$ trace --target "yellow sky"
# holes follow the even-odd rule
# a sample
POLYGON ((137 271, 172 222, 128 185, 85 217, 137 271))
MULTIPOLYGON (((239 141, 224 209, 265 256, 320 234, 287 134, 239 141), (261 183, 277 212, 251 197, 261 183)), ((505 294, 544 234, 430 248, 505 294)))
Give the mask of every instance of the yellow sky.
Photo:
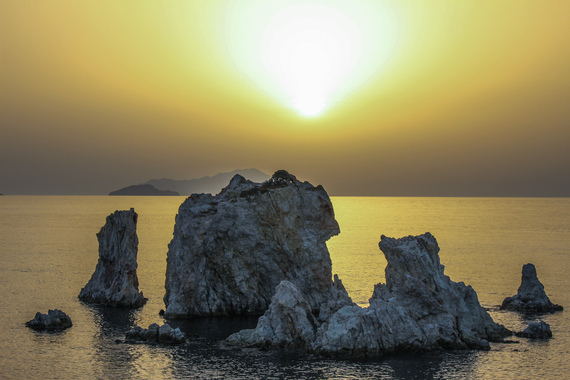
POLYGON ((188 179, 251 166, 269 173, 284 168, 303 179, 322 184, 332 194, 374 195, 570 195, 570 39, 570 1, 300 1, 333 10, 358 28, 360 49, 352 71, 341 84, 333 101, 320 116, 307 119, 290 107, 277 80, 263 64, 261 46, 267 26, 279 11, 294 4, 290 1, 10 1, 2 0, 0 12, 0 133, 0 193, 103 193, 154 178, 188 179))

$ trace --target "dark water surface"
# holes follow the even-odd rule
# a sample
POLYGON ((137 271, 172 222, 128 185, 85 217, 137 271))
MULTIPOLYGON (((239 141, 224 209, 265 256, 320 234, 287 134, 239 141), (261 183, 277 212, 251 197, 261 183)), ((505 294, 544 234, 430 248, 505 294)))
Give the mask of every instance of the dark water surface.
POLYGON ((156 379, 179 378, 222 379, 445 379, 455 378, 488 379, 567 378, 570 353, 570 318, 567 311, 555 314, 522 316, 516 313, 498 311, 497 307, 505 297, 513 295, 520 284, 522 264, 533 262, 551 300, 570 309, 570 275, 570 199, 502 198, 434 198, 332 197, 342 234, 329 240, 334 273, 338 273, 355 302, 365 307, 375 284, 384 281, 385 260, 377 245, 381 234, 397 237, 429 231, 439 240, 441 261, 451 279, 473 285, 482 305, 488 308, 494 320, 518 331, 533 320, 543 320, 551 325, 554 338, 548 341, 533 341, 517 337, 518 344, 493 344, 491 351, 457 351, 394 356, 364 360, 337 360, 296 353, 224 348, 220 343, 230 333, 255 326, 256 318, 211 318, 169 321, 174 327, 179 327, 191 338, 183 346, 170 346, 115 343, 134 325, 146 327, 151 323, 165 323, 158 313, 163 306, 167 245, 171 239, 175 214, 184 197, 0 196, 0 311, 3 321, 0 342, 0 379, 31 378, 57 379, 92 378, 108 379, 129 378, 156 379), (104 224, 106 216, 116 210, 134 207, 138 214, 140 288, 150 300, 143 308, 133 311, 90 306, 80 302, 76 296, 90 278, 98 258, 98 243, 95 235, 104 224), (34 332, 23 325, 39 311, 45 312, 51 308, 63 309, 72 319, 75 326, 61 333, 34 332))

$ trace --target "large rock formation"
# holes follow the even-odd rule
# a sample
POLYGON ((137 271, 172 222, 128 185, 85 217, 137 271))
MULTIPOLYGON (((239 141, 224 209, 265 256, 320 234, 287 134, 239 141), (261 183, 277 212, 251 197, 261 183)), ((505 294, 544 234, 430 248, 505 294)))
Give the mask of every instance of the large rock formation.
POLYGON ((67 328, 72 327, 72 323, 71 319, 67 314, 62 311, 58 309, 51 310, 51 309, 45 314, 37 312, 34 319, 30 321, 26 322, 26 326, 31 328, 35 330, 46 330, 50 331, 57 330, 62 330, 67 328))
POLYGON ((376 285, 369 307, 364 308, 348 303, 320 323, 308 316, 299 293, 289 284, 281 285, 269 308, 254 330, 244 330, 229 337, 226 343, 241 346, 297 347, 316 352, 330 354, 375 356, 397 351, 412 351, 439 348, 466 348, 489 349, 489 341, 502 341, 505 336, 511 335, 510 331, 494 322, 487 312, 480 306, 475 291, 469 286, 451 281, 444 273, 444 267, 440 264, 438 243, 430 233, 398 239, 382 237, 380 246, 388 262, 386 270, 386 284, 376 285), (283 300, 294 299, 282 308, 283 300))
POLYGON ((523 265, 521 284, 516 295, 505 298, 500 309, 528 312, 550 312, 563 310, 562 306, 553 304, 545 293, 543 284, 538 279, 536 269, 534 265, 530 263, 523 265))
POLYGON ((138 238, 136 233, 137 215, 133 208, 128 211, 117 211, 106 217, 106 223, 97 235, 99 243, 99 259, 94 273, 89 281, 79 294, 79 298, 86 302, 118 307, 140 307, 147 301, 138 289, 137 264, 138 238))
POLYGON ((277 285, 283 280, 288 280, 298 288, 312 309, 317 309, 331 297, 332 287, 331 260, 325 243, 330 237, 340 233, 329 197, 321 186, 315 187, 307 182, 302 183, 285 171, 278 171, 267 181, 260 184, 249 181, 239 175, 234 176, 229 185, 216 196, 208 194, 193 194, 180 206, 167 259, 165 306, 167 317, 251 314, 262 314, 268 307, 277 285))

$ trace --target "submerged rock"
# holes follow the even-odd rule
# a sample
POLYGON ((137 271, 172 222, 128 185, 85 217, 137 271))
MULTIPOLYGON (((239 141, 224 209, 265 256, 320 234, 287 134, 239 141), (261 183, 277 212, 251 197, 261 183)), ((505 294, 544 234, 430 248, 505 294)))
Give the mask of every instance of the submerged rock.
POLYGON ((543 321, 538 322, 534 322, 530 323, 528 327, 524 331, 520 332, 516 332, 515 335, 519 337, 524 337, 534 339, 548 339, 552 337, 552 333, 549 324, 543 321))
POLYGON ((143 305, 147 300, 138 289, 137 264, 138 238, 136 232, 137 214, 132 208, 128 211, 117 211, 106 217, 106 223, 97 235, 99 243, 99 259, 94 273, 89 281, 79 294, 79 298, 86 302, 118 307, 138 307, 143 305))
POLYGON ((386 284, 376 285, 369 307, 363 308, 347 302, 337 310, 330 313, 321 323, 308 316, 299 292, 290 284, 280 285, 269 309, 260 319, 256 328, 236 333, 228 338, 227 344, 250 346, 296 347, 319 353, 361 356, 375 356, 398 351, 414 351, 441 348, 466 348, 489 349, 489 341, 502 341, 504 337, 511 335, 510 331, 494 322, 487 312, 480 306, 475 291, 469 286, 451 281, 444 273, 444 267, 440 263, 438 254, 439 248, 436 240, 430 233, 418 236, 411 236, 400 239, 382 237, 380 246, 388 262, 386 270, 386 284), (283 299, 294 299, 291 307, 282 307, 283 299))
POLYGON ((43 314, 39 312, 37 312, 34 319, 30 321, 26 322, 26 326, 31 328, 35 330, 62 330, 67 328, 72 327, 72 322, 69 316, 61 310, 57 309, 52 310, 50 309, 47 314, 43 314))
POLYGON ((505 298, 500 309, 528 312, 550 312, 563 310, 562 306, 553 304, 545 293, 543 284, 538 279, 536 269, 534 265, 530 263, 523 265, 521 284, 516 295, 505 298))
POLYGON ((165 306, 165 317, 179 317, 220 315, 261 314, 266 311, 277 286, 284 279, 296 286, 313 310, 317 310, 321 304, 330 299, 333 291, 331 260, 326 245, 326 240, 340 232, 329 197, 321 186, 315 187, 307 182, 302 183, 285 171, 278 171, 267 181, 261 184, 252 182, 239 175, 234 176, 229 185, 216 196, 208 194, 193 194, 180 206, 167 258, 165 306))
POLYGON ((174 344, 179 344, 185 342, 185 334, 178 328, 172 329, 168 322, 161 326, 153 322, 148 329, 144 329, 139 326, 136 327, 126 333, 126 342, 141 341, 151 343, 174 344))

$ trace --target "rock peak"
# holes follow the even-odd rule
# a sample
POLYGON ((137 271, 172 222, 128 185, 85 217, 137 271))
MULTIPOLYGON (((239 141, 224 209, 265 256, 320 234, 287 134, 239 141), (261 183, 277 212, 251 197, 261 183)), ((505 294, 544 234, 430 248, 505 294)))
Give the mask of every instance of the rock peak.
POLYGON ((501 306, 501 309, 528 312, 550 312, 563 310, 562 306, 553 304, 545 292, 543 284, 538 279, 536 268, 533 264, 530 263, 523 265, 522 271, 521 284, 515 296, 505 298, 501 306))
POLYGON ((147 301, 138 289, 137 265, 138 240, 136 229, 138 215, 132 207, 129 211, 116 211, 108 216, 105 224, 97 235, 99 243, 99 259, 95 270, 91 278, 84 288, 82 288, 78 298, 85 302, 120 307, 140 307, 147 301))

